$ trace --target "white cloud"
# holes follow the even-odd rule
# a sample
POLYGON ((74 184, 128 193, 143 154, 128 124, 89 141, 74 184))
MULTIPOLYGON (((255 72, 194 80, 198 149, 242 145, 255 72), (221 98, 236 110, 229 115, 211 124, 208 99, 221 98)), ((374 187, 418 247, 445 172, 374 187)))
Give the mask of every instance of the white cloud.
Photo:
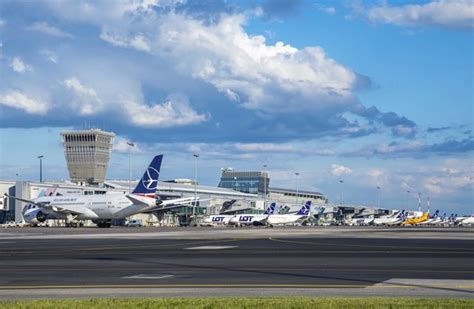
POLYGON ((117 47, 131 48, 150 53, 173 62, 179 72, 205 81, 213 85, 216 89, 247 109, 260 110, 271 113, 301 112, 303 110, 317 110, 345 105, 349 102, 355 102, 353 92, 358 82, 358 75, 326 55, 321 47, 310 47, 298 49, 282 42, 272 45, 268 45, 264 36, 247 34, 244 29, 245 16, 240 14, 223 16, 215 23, 208 24, 185 15, 170 13, 164 15, 156 16, 148 14, 142 24, 131 23, 127 25, 127 20, 119 27, 107 24, 102 26, 101 39, 117 47))
POLYGON ((318 4, 315 4, 317 10, 321 12, 326 13, 331 15, 336 13, 336 9, 334 7, 330 6, 326 6, 318 4))
POLYGON ((138 49, 136 50, 147 52, 151 52, 150 44, 148 39, 142 35, 138 35, 134 36, 129 39, 128 38, 124 38, 118 35, 114 35, 106 32, 102 32, 99 37, 103 40, 115 46, 120 47, 124 47, 138 49))
POLYGON ((186 99, 178 96, 176 97, 171 96, 166 102, 159 104, 148 105, 133 101, 127 101, 124 105, 125 110, 130 122, 135 125, 143 127, 165 128, 195 124, 196 124, 206 121, 209 117, 206 115, 197 113, 189 104, 186 99))
POLYGON ((130 142, 130 141, 120 136, 116 136, 114 141, 113 150, 114 151, 118 153, 129 153, 129 151, 136 154, 140 154, 144 152, 141 148, 141 146, 136 142, 132 142, 134 146, 130 146, 126 143, 130 142))
POLYGON ((430 25, 472 29, 474 28, 474 6, 472 0, 440 0, 431 2, 424 4, 409 4, 402 6, 390 6, 386 4, 379 6, 369 8, 363 13, 370 21, 405 26, 409 26, 430 25))
POLYGON ((103 108, 103 103, 99 98, 95 90, 92 88, 84 86, 77 78, 73 77, 64 80, 63 85, 68 89, 72 91, 75 95, 76 99, 73 103, 79 111, 80 115, 94 115, 103 108))
POLYGON ((36 22, 27 28, 27 30, 34 31, 53 36, 61 38, 73 38, 73 35, 53 26, 52 26, 45 22, 36 22))
POLYGON ((20 57, 14 57, 10 64, 10 67, 16 72, 21 74, 27 71, 31 71, 32 69, 32 67, 24 62, 23 61, 20 57))
POLYGON ((366 173, 370 176, 374 178, 378 178, 382 176, 383 174, 384 176, 384 171, 382 169, 374 168, 372 169, 371 169, 366 173))
POLYGON ((11 91, 4 94, 0 94, 0 104, 14 108, 23 110, 30 114, 37 114, 41 115, 46 114, 49 108, 48 104, 40 100, 34 99, 29 97, 22 93, 18 91, 11 91))
POLYGON ((340 176, 346 174, 351 174, 353 170, 348 167, 341 165, 336 164, 332 164, 331 167, 331 174, 335 175, 336 176, 340 176))

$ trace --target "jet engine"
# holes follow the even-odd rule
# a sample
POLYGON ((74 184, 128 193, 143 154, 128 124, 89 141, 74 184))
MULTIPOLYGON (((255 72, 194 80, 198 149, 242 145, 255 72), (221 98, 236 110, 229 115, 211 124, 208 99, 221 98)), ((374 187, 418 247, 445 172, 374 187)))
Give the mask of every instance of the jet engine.
POLYGON ((44 213, 41 209, 32 209, 24 214, 24 218, 26 222, 34 225, 45 222, 47 219, 48 214, 44 213))

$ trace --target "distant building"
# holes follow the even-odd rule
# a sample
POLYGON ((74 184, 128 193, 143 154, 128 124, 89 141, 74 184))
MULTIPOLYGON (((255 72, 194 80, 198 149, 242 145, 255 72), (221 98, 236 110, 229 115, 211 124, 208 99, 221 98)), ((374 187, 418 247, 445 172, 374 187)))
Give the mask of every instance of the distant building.
POLYGON ((98 185, 104 183, 109 161, 115 135, 114 133, 103 131, 99 129, 90 129, 92 130, 66 131, 61 132, 62 140, 70 179, 73 183, 92 185, 98 185))
POLYGON ((240 192, 254 194, 263 194, 268 191, 269 184, 270 180, 267 172, 257 171, 235 171, 229 168, 227 169, 222 169, 221 178, 218 187, 232 189, 240 192))
POLYGON ((270 179, 267 172, 261 171, 236 171, 231 168, 222 169, 221 178, 218 187, 226 188, 245 193, 257 194, 262 197, 266 195, 266 202, 277 202, 283 204, 295 204, 295 207, 299 207, 299 204, 310 200, 315 204, 325 204, 327 200, 323 193, 302 190, 275 188, 269 187, 270 179))

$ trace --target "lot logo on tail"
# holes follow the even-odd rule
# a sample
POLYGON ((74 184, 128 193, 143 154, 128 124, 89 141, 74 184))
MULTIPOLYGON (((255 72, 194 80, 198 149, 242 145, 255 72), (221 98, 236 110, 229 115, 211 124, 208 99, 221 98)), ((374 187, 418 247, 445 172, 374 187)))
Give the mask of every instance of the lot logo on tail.
POLYGON ((269 215, 274 213, 276 207, 276 203, 274 202, 275 203, 271 203, 271 205, 265 210, 264 214, 265 214, 269 215))
POLYGON ((163 155, 155 156, 135 188, 132 193, 139 195, 154 195, 158 185, 158 182, 163 155))
POLYGON ((158 183, 159 175, 159 171, 154 168, 150 166, 145 173, 144 177, 142 179, 142 183, 145 188, 149 190, 156 190, 158 183))
POLYGON ((311 206, 311 201, 307 201, 303 207, 301 208, 297 214, 298 215, 309 215, 310 210, 311 206))

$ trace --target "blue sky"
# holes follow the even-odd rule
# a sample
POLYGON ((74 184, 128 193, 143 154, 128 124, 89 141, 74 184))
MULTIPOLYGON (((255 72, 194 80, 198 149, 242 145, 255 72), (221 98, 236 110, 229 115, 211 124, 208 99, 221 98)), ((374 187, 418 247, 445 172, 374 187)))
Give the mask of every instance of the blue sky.
POLYGON ((117 136, 108 174, 109 178, 128 178, 127 139, 137 143, 133 155, 133 175, 137 178, 154 154, 165 153, 162 178, 193 178, 193 153, 199 152, 199 182, 216 186, 222 166, 251 171, 267 164, 272 186, 296 187, 295 171, 299 173, 299 188, 324 192, 333 201, 374 205, 379 185, 381 205, 390 208, 416 207, 417 197, 406 192, 421 192, 425 201, 429 196, 433 207, 449 212, 474 213, 473 150, 473 48, 474 10, 470 1, 334 1, 215 1, 131 0, 66 2, 60 1, 3 1, 0 10, 1 47, 0 52, 0 179, 37 179, 38 170, 37 155, 44 155, 45 179, 68 179, 59 133, 63 129, 96 127, 115 132, 117 136))

